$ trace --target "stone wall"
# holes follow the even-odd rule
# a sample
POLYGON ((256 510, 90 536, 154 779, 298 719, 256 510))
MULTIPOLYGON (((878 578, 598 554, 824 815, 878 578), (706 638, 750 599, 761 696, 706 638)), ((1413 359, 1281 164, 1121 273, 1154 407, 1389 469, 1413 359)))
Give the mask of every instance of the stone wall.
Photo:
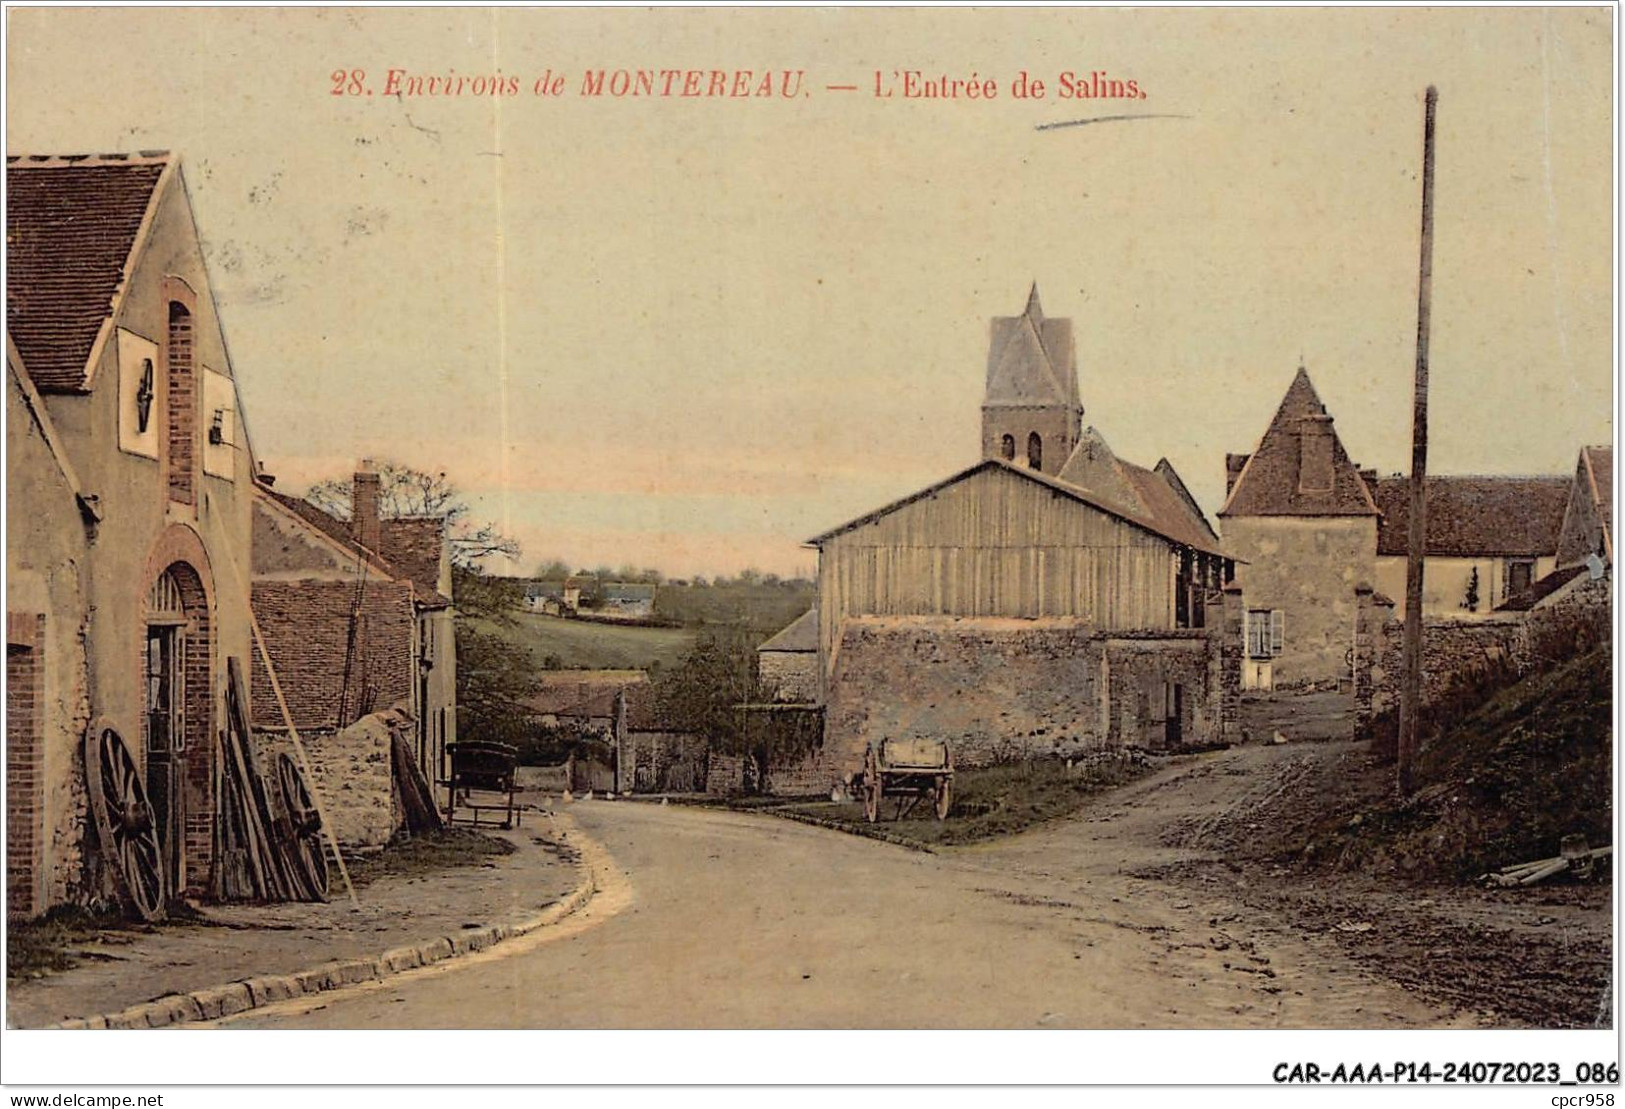
POLYGON ((1273 660, 1273 682, 1277 689, 1338 682, 1351 677, 1348 653, 1353 645, 1357 605, 1356 585, 1372 583, 1375 575, 1376 517, 1225 517, 1221 522, 1225 547, 1238 558, 1237 577, 1248 609, 1283 611, 1282 653, 1273 660))
POLYGON ((818 700, 818 676, 817 655, 816 651, 761 651, 758 656, 761 677, 774 686, 776 699, 788 703, 811 704, 818 700))
POLYGON ((666 731, 639 731, 627 730, 618 742, 618 788, 624 792, 641 793, 696 793, 704 790, 706 782, 707 751, 702 738, 691 734, 666 731))
MULTIPOLYGON (((1423 623, 1422 694, 1423 704, 1436 703, 1451 686, 1492 670, 1510 668, 1515 674, 1560 660, 1610 635, 1611 581, 1607 577, 1595 581, 1581 579, 1526 613, 1502 613, 1478 619, 1425 618, 1423 623)), ((1403 621, 1391 618, 1393 607, 1376 604, 1363 609, 1359 654, 1371 660, 1368 683, 1369 707, 1361 711, 1362 679, 1357 669, 1355 686, 1358 734, 1367 734, 1373 719, 1398 708, 1402 669, 1403 621)))
POLYGON ((828 694, 824 744, 820 764, 826 786, 861 768, 867 744, 886 738, 943 738, 951 744, 957 766, 970 767, 1047 754, 1067 755, 1110 746, 1163 747, 1206 744, 1224 737, 1226 703, 1239 703, 1239 642, 1227 659, 1219 648, 1225 637, 1239 638, 1239 596, 1226 594, 1227 610, 1209 629, 1136 633, 1104 632, 1076 620, 963 619, 930 617, 848 619, 844 626, 828 694))
MULTIPOLYGON (((347 850, 375 848, 387 843, 401 823, 401 812, 394 785, 391 757, 391 730, 382 713, 368 715, 342 731, 325 730, 299 733, 310 762, 313 781, 307 783, 341 847, 347 850)), ((298 761, 291 739, 285 729, 256 729, 255 734, 256 751, 263 771, 274 784, 278 754, 285 752, 298 761)))

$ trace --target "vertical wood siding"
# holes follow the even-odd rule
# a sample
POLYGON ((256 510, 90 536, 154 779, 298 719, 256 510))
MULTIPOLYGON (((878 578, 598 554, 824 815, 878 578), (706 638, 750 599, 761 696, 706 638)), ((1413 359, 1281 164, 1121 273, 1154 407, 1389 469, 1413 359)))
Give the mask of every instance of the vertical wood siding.
POLYGON ((820 558, 820 632, 823 658, 828 667, 841 619, 855 615, 941 615, 975 617, 1074 617, 1104 629, 1172 628, 1175 549, 1169 541, 1017 475, 998 470, 986 470, 824 542, 820 558))

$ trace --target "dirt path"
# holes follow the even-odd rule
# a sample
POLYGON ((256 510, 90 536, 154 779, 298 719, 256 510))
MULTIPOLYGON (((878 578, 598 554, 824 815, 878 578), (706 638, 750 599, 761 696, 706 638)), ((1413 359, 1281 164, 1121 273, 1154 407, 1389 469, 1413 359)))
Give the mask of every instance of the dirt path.
POLYGON ((1185 806, 1190 791, 1170 784, 1188 776, 1195 791, 1225 764, 1222 755, 1169 770, 1118 794, 1095 816, 986 848, 931 855, 759 815, 623 803, 580 803, 569 810, 585 831, 606 846, 624 882, 616 915, 548 942, 449 972, 333 998, 309 1012, 247 1014, 234 1025, 260 1027, 808 1028, 1043 1027, 1115 1028, 1368 1026, 1415 1027, 1470 1023, 1368 976, 1336 951, 1270 928, 1225 896, 1191 896, 1125 872, 1150 858, 1138 837, 1153 821, 1149 797, 1185 806))

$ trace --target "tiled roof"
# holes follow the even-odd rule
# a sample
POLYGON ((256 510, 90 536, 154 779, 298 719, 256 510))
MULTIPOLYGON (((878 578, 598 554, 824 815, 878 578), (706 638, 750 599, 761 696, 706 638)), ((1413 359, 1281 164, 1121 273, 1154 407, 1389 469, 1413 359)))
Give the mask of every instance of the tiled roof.
POLYGON ((7 167, 7 327, 37 388, 46 393, 85 389, 88 364, 98 334, 111 313, 140 230, 170 158, 161 154, 138 156, 9 157, 7 167))
POLYGON ((757 651, 814 652, 818 649, 818 609, 816 604, 793 622, 759 646, 757 651))
POLYGON ((1025 312, 1018 317, 994 317, 991 326, 991 339, 987 363, 984 407, 1025 407, 1061 404, 1080 407, 1071 321, 1067 319, 1044 319, 1034 283, 1025 312))
POLYGON ((525 700, 526 707, 534 713, 573 717, 608 716, 612 714, 615 695, 622 690, 637 690, 647 685, 646 674, 635 671, 614 671, 604 672, 583 671, 579 672, 554 672, 541 675, 537 692, 525 700))
POLYGON ((449 602, 438 591, 442 552, 444 544, 444 520, 439 517, 396 517, 380 520, 382 555, 391 565, 411 579, 419 597, 425 603, 449 602))
MULTIPOLYGON (((1426 555, 1446 557, 1537 557, 1555 554, 1571 485, 1570 478, 1554 476, 1441 476, 1426 478, 1427 522, 1426 555)), ((1408 542, 1409 478, 1397 476, 1378 480, 1375 499, 1383 514, 1378 530, 1378 555, 1405 556, 1408 542)))
POLYGON ((1375 516, 1377 509, 1360 474, 1348 456, 1305 369, 1300 367, 1271 423, 1233 485, 1219 516, 1375 516), (1300 479, 1300 430, 1307 424, 1319 424, 1330 438, 1331 456, 1330 488, 1323 491, 1305 490, 1300 479))
POLYGON ((1149 523, 1158 533, 1177 542, 1203 550, 1217 550, 1219 540, 1169 462, 1163 458, 1154 472, 1118 457, 1095 428, 1085 428, 1077 447, 1057 476, 1062 481, 1086 491, 1108 505, 1114 505, 1127 515, 1149 523))
POLYGON ((262 485, 260 489, 265 495, 344 548, 354 556, 380 565, 385 561, 380 552, 371 552, 354 540, 348 523, 334 516, 303 498, 292 496, 262 485))

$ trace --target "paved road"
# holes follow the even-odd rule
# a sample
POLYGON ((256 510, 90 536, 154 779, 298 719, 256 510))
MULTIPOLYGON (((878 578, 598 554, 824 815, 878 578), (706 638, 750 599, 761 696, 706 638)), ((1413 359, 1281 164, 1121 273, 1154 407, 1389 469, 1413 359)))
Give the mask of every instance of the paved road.
POLYGON ((1402 1027, 1468 1024, 1370 977, 1340 956, 1333 945, 1250 921, 1234 904, 1119 874, 1121 866, 1146 862, 1145 838, 1136 832, 1164 803, 1138 805, 1135 796, 1186 794, 1149 781, 1112 801, 1113 810, 988 847, 935 856, 765 816, 622 802, 574 804, 569 813, 592 841, 603 893, 565 925, 448 965, 345 992, 250 1013, 228 1023, 239 1027, 411 1028, 1330 1027, 1402 1027))

